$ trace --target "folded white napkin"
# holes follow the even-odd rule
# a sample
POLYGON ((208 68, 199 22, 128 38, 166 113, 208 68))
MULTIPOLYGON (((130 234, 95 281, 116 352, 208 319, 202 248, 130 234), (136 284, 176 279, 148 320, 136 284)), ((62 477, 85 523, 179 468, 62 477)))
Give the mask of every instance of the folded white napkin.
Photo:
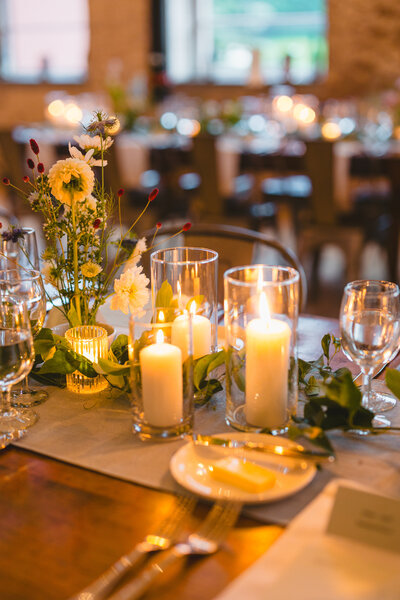
POLYGON ((254 565, 248 569, 218 596, 217 600, 288 600, 293 597, 297 600, 400 600, 400 555, 325 533, 336 492, 338 486, 360 487, 345 480, 336 480, 328 485, 321 494, 298 515, 279 539, 254 565))

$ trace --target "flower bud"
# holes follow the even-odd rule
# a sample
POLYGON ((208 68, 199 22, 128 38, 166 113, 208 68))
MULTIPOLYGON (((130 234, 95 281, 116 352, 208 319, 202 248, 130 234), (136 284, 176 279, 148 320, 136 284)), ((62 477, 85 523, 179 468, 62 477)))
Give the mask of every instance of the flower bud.
POLYGON ((98 218, 97 217, 93 223, 93 227, 94 229, 98 229, 100 227, 101 223, 101 219, 98 218))
POLYGON ((118 197, 122 197, 124 193, 124 189, 122 188, 120 188, 117 193, 118 197))
POLYGON ((161 222, 157 222, 156 224, 156 228, 159 229, 162 227, 162 223, 161 222))
POLYGON ((27 183, 30 181, 29 176, 24 176, 23 179, 24 182, 27 183))
POLYGON ((154 188, 150 193, 148 199, 150 202, 154 201, 154 200, 157 196, 159 192, 159 190, 158 188, 154 188))
POLYGON ((43 174, 44 172, 44 167, 43 163, 39 162, 37 167, 38 171, 38 173, 43 174))
POLYGON ((27 159, 27 164, 30 169, 34 169, 35 165, 33 160, 30 158, 27 159))
POLYGON ((39 154, 39 147, 36 141, 32 137, 30 140, 30 146, 32 150, 33 153, 37 155, 39 154))
POLYGON ((191 228, 192 224, 189 222, 188 222, 184 224, 182 228, 182 231, 187 231, 191 228))
POLYGON ((4 177, 2 181, 4 185, 10 185, 10 180, 6 177, 4 177))

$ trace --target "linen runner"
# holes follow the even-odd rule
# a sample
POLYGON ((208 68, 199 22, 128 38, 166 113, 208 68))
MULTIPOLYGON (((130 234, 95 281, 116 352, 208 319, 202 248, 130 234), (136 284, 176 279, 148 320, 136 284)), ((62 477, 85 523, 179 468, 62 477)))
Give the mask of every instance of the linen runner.
MULTIPOLYGON (((15 445, 66 462, 138 484, 174 493, 185 491, 174 480, 169 471, 169 462, 172 456, 185 442, 181 440, 161 443, 141 442, 132 432, 129 399, 107 390, 97 395, 86 396, 74 394, 64 389, 49 388, 49 401, 36 408, 40 416, 39 422, 15 445)), ((340 476, 371 486, 383 493, 400 496, 400 465, 399 438, 395 435, 364 436, 336 434, 331 437, 338 454, 336 462, 322 469, 308 487, 290 498, 272 503, 246 507, 246 514, 263 522, 273 522, 285 525, 314 498, 333 477, 340 476)), ((225 405, 223 391, 207 405, 196 410, 194 430, 199 433, 210 434, 232 431, 224 422, 225 405)), ((301 318, 299 329, 299 355, 306 359, 315 358, 320 354, 319 341, 324 333, 328 332, 332 321, 319 318, 301 318)), ((400 425, 400 406, 389 413, 393 425, 400 425)))

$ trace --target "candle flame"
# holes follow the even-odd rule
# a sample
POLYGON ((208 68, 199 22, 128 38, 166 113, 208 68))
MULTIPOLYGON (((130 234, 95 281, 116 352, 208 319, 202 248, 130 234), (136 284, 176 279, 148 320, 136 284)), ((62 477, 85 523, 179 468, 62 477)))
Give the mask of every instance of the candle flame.
POLYGON ((164 334, 162 330, 161 329, 157 331, 156 338, 156 342, 157 344, 165 342, 164 341, 164 334))
POLYGON ((267 326, 269 325, 271 318, 269 307, 265 292, 261 292, 260 296, 259 297, 259 312, 261 320, 264 321, 267 326))
POLYGON ((195 300, 193 300, 190 304, 190 308, 189 308, 191 315, 195 315, 196 313, 197 308, 195 300))
POLYGON ((161 310, 160 309, 158 316, 158 321, 161 322, 165 322, 165 316, 163 311, 161 310))

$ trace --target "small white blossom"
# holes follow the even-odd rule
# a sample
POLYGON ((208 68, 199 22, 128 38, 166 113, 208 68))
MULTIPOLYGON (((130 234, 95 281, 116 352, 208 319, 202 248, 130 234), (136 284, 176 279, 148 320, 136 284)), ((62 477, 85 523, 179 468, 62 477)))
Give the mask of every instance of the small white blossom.
MULTIPOLYGON (((82 150, 87 150, 92 149, 95 151, 101 151, 101 139, 100 135, 92 136, 86 134, 78 136, 74 136, 74 139, 78 144, 82 150)), ((103 140, 103 151, 107 150, 113 143, 114 140, 109 136, 103 140)))
POLYGON ((93 158, 94 150, 93 148, 89 149, 84 155, 81 151, 79 151, 77 147, 73 146, 69 142, 69 147, 70 157, 85 161, 88 165, 93 166, 107 166, 107 161, 105 160, 102 161, 101 159, 97 160, 93 158))
POLYGON ((149 291, 147 287, 149 283, 149 279, 142 273, 143 267, 135 266, 122 274, 120 278, 114 281, 114 289, 115 293, 111 300, 110 307, 113 310, 120 310, 126 314, 130 311, 138 317, 143 316, 145 311, 143 309, 149 299, 149 291))
POLYGON ((124 272, 136 266, 141 259, 142 253, 146 251, 147 247, 146 238, 142 236, 137 242, 134 250, 132 254, 125 264, 124 268, 124 272))

